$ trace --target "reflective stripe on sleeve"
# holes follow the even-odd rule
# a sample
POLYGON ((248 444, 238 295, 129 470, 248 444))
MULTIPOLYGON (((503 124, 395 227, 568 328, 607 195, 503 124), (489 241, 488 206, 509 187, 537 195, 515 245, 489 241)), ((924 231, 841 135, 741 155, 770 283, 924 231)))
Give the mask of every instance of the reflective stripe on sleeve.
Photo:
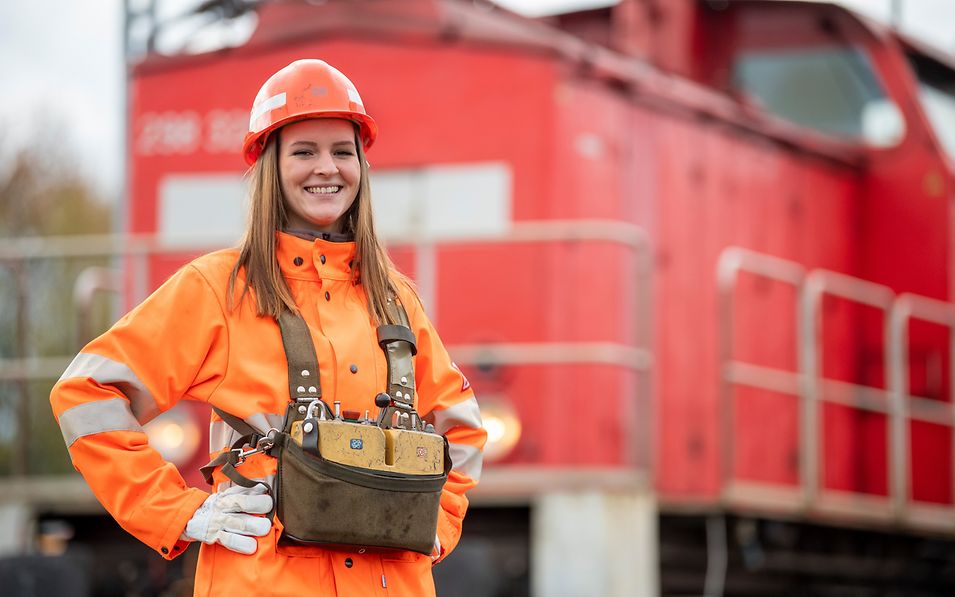
MULTIPOLYGON (((481 428, 482 422, 477 401, 473 396, 445 409, 435 410, 430 413, 425 418, 433 423, 438 434, 444 435, 450 430, 457 427, 476 429, 481 428)), ((482 468, 483 456, 482 451, 472 445, 450 442, 449 449, 453 469, 470 477, 475 480, 479 480, 482 468)))
POLYGON ((209 431, 209 453, 216 453, 230 446, 239 437, 238 432, 224 421, 219 420, 210 422, 209 431))
POLYGON ((127 365, 100 355, 89 353, 79 353, 73 360, 61 376, 59 382, 70 379, 81 378, 89 378, 102 385, 108 385, 116 388, 127 397, 132 414, 140 424, 144 424, 156 417, 160 411, 155 399, 139 378, 127 365))
POLYGON ((455 427, 462 427, 476 429, 481 428, 482 424, 480 413, 477 401, 473 396, 468 399, 453 405, 445 409, 437 410, 432 411, 425 419, 433 418, 433 423, 436 429, 437 433, 444 435, 446 432, 455 427))
POLYGON ((452 462, 452 468, 476 481, 479 481, 481 474, 483 462, 483 454, 478 448, 465 444, 449 443, 449 451, 452 462))
POLYGON ((121 398, 109 399, 81 404, 65 410, 59 417, 59 422, 65 443, 68 449, 78 438, 98 433, 123 430, 143 432, 142 427, 133 415, 127 401, 121 398))
POLYGON ((257 413, 246 417, 243 420, 261 434, 263 435, 267 434, 269 430, 273 428, 281 430, 284 414, 261 413, 257 413))

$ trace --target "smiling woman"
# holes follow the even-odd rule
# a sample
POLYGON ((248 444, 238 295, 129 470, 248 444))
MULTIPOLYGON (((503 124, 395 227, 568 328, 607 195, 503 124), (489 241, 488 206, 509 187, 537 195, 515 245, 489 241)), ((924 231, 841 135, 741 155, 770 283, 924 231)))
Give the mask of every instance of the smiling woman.
POLYGON ((311 119, 286 125, 279 136, 279 167, 282 190, 285 200, 289 228, 325 232, 341 233, 344 226, 342 219, 352 206, 358 192, 362 171, 358 156, 356 127, 350 121, 335 119, 311 119))
POLYGON ((451 361, 409 281, 395 269, 375 234, 365 150, 374 143, 378 130, 350 79, 321 60, 298 60, 270 76, 255 99, 242 152, 249 164, 249 220, 240 247, 202 256, 181 269, 145 301, 80 353, 54 387, 50 398, 73 461, 109 512, 130 532, 169 560, 181 554, 191 542, 201 542, 195 586, 195 595, 238 593, 259 586, 268 594, 435 595, 431 568, 457 546, 467 505, 465 493, 477 484, 486 436, 472 388, 451 361), (176 468, 148 443, 141 426, 183 398, 210 403, 215 411, 209 437, 214 460, 202 469, 214 493, 186 487, 176 468))

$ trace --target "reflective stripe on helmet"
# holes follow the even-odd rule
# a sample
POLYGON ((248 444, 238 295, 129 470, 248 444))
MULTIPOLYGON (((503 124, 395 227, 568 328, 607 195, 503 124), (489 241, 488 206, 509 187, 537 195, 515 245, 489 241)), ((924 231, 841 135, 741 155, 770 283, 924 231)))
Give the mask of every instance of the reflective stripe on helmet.
POLYGON ((363 103, 361 98, 357 90, 353 87, 349 87, 347 90, 348 96, 351 101, 357 104, 363 108, 363 103))
POLYGON ((285 106, 287 101, 287 94, 283 92, 270 97, 253 108, 250 116, 249 131, 258 131, 264 129, 266 126, 256 126, 256 121, 268 112, 277 108, 285 106))

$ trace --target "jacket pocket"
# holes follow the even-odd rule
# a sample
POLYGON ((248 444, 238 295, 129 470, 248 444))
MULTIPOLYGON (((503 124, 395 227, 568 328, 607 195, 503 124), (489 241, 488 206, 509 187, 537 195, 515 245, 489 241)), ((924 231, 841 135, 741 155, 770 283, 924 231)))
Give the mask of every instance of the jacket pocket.
POLYGON ((435 597, 435 591, 430 557, 419 553, 407 551, 384 554, 381 557, 381 565, 386 591, 389 597, 435 597))

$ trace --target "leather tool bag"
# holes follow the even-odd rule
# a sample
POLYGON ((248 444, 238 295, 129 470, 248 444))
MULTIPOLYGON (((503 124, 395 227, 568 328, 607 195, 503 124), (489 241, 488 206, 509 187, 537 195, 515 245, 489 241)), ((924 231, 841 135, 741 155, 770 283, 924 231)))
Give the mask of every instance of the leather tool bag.
POLYGON ((291 440, 289 434, 282 434, 275 495, 277 513, 285 528, 279 542, 298 544, 329 544, 343 546, 386 548, 408 550, 430 555, 434 546, 440 495, 447 476, 447 470, 438 475, 390 475, 371 470, 334 463, 317 454, 308 452, 291 440))
MULTIPOLYGON (((413 407, 414 378, 411 357, 415 353, 414 336, 407 325, 381 326, 378 331, 379 342, 386 355, 389 370, 388 405, 382 401, 378 420, 345 420, 321 399, 317 360, 306 322, 298 316, 287 311, 278 319, 288 362, 290 398, 282 431, 274 430, 267 437, 246 435, 233 445, 233 449, 202 468, 208 482, 215 466, 222 465, 222 472, 236 483, 250 488, 259 483, 243 476, 235 470, 249 453, 262 450, 277 458, 277 475, 272 492, 276 513, 284 526, 279 545, 319 545, 338 548, 408 550, 430 555, 434 545, 441 492, 451 467, 447 439, 426 429, 413 407), (256 445, 256 450, 242 452, 242 445, 256 445)), ((239 418, 217 410, 222 418, 243 434, 252 429, 239 418)), ((406 323, 408 318, 399 303, 399 320, 406 323)))

